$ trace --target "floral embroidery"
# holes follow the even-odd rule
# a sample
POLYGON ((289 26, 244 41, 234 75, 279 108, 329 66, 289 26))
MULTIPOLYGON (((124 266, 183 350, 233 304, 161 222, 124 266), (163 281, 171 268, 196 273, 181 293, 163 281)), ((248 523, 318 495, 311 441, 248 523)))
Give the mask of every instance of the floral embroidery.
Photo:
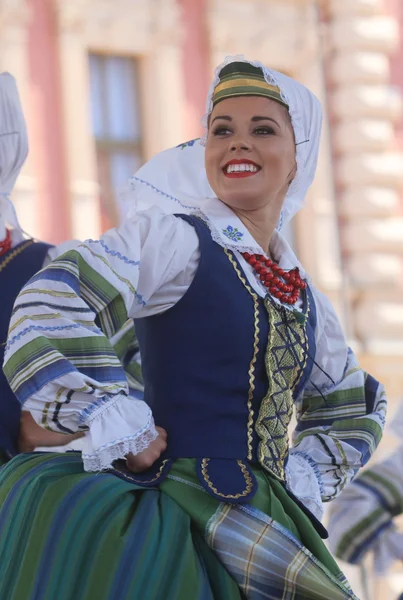
POLYGON ((190 147, 194 145, 196 141, 197 141, 201 138, 197 138, 192 140, 191 140, 184 143, 178 145, 177 148, 181 148, 182 150, 187 147, 190 147))
POLYGON ((243 234, 244 233, 240 232, 237 228, 235 228, 230 225, 228 225, 227 228, 222 230, 222 233, 227 237, 233 241, 237 242, 242 240, 243 234))

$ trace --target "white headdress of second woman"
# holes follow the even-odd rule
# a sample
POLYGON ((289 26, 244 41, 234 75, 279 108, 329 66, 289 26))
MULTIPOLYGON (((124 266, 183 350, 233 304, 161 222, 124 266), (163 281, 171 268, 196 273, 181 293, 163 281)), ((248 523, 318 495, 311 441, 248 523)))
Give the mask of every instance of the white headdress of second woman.
POLYGON ((18 221, 15 210, 10 198, 15 182, 26 159, 28 152, 28 141, 25 121, 15 80, 9 73, 0 73, 0 80, 0 241, 4 239, 7 229, 12 229, 14 242, 17 243, 23 239, 23 232, 18 221))

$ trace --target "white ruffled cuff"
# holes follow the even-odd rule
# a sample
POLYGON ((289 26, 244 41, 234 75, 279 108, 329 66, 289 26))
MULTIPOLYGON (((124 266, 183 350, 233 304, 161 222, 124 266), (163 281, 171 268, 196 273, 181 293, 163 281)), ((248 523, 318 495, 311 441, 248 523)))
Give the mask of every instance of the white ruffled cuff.
POLYGON ((306 507, 319 521, 322 521, 324 511, 322 500, 322 485, 319 471, 311 459, 303 453, 292 449, 290 452, 286 468, 286 486, 306 507))
POLYGON ((101 471, 112 467, 112 463, 116 460, 125 458, 128 453, 137 454, 146 449, 158 436, 151 411, 146 402, 120 394, 112 398, 104 398, 92 405, 81 414, 81 422, 89 428, 83 440, 83 446, 82 455, 85 471, 101 471))

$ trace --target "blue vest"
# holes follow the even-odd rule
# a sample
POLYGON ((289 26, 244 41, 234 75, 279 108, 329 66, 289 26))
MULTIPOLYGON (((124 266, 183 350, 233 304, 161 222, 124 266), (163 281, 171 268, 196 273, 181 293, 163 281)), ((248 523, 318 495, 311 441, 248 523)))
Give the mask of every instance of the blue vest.
POLYGON ((234 254, 214 242, 207 225, 195 216, 177 215, 194 226, 200 241, 200 262, 191 286, 178 303, 162 314, 136 320, 135 327, 140 344, 146 401, 152 410, 156 424, 166 429, 168 434, 168 446, 166 452, 148 472, 129 477, 140 485, 155 487, 167 476, 171 462, 177 458, 196 458, 198 477, 206 490, 221 501, 237 503, 246 502, 256 493, 257 485, 250 465, 260 463, 271 475, 284 482, 284 471, 288 455, 288 427, 293 408, 293 401, 303 388, 311 372, 313 362, 308 358, 315 354, 314 333, 316 325, 316 313, 311 291, 306 292, 304 314, 278 306, 269 295, 263 299, 250 287, 234 254))
MULTIPOLYGON (((0 323, 0 365, 4 364, 4 350, 7 338, 8 330, 14 303, 21 289, 35 273, 41 269, 47 253, 51 246, 40 242, 29 240, 23 242, 0 257, 0 294, 1 300, 0 323)), ((0 449, 8 459, 18 453, 18 441, 21 407, 9 386, 2 369, 0 369, 0 449)))

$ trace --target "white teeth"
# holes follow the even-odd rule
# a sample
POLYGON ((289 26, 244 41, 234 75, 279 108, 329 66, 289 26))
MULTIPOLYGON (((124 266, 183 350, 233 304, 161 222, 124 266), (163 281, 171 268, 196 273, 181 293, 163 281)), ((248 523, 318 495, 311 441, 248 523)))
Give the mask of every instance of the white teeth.
POLYGON ((258 168, 254 165, 250 163, 243 163, 241 164, 231 164, 227 166, 226 171, 227 173, 238 172, 242 172, 246 171, 253 172, 257 172, 258 168))

